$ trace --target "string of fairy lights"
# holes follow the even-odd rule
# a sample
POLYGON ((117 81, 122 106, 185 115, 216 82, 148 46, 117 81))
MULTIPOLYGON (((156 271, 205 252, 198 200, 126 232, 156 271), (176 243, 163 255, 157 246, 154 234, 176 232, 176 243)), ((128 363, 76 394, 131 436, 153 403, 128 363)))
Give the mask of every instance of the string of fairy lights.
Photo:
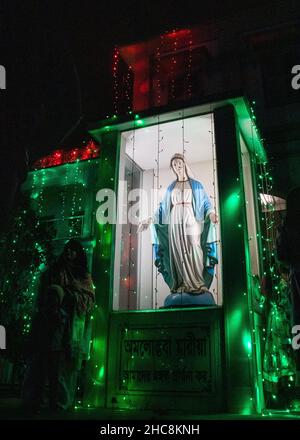
MULTIPOLYGON (((43 250, 38 242, 34 243, 35 248, 40 250, 40 265, 36 266, 32 264, 29 270, 29 278, 30 282, 26 289, 25 294, 28 299, 29 310, 33 308, 36 295, 37 285, 39 279, 39 275, 42 267, 46 263, 43 257, 43 250)), ((41 218, 43 214, 44 202, 44 195, 46 180, 45 171, 43 168, 38 178, 37 173, 33 173, 33 181, 31 190, 31 194, 35 197, 38 203, 37 216, 37 221, 35 227, 36 230, 39 227, 41 218)), ((27 336, 30 332, 32 321, 32 313, 24 314, 23 334, 27 336)))
MULTIPOLYGON (((188 142, 185 138, 185 119, 184 110, 182 110, 181 128, 181 132, 182 150, 183 162, 186 163, 186 151, 187 153, 186 147, 186 143, 188 143, 188 142)), ((181 187, 181 201, 184 202, 185 200, 185 188, 184 183, 181 187)), ((183 268, 185 264, 185 262, 182 255, 182 260, 181 262, 183 268)), ((185 211, 185 206, 183 203, 183 217, 184 219, 185 211)), ((182 302, 182 294, 181 296, 181 304, 182 302)))
POLYGON ((192 31, 188 28, 188 53, 187 72, 187 76, 186 80, 187 88, 187 99, 191 99, 193 91, 192 88, 192 67, 193 55, 192 57, 193 51, 193 35, 192 31))
MULTIPOLYGON (((33 227, 37 231, 40 226, 45 223, 43 219, 47 213, 46 206, 48 206, 48 197, 45 191, 51 179, 48 166, 64 165, 64 175, 62 185, 63 189, 60 193, 60 214, 57 214, 57 219, 63 222, 67 215, 74 217, 77 210, 82 211, 82 194, 78 190, 80 186, 85 187, 86 177, 84 174, 82 164, 84 162, 90 163, 90 157, 98 157, 99 150, 94 143, 89 142, 85 147, 78 150, 75 149, 68 153, 64 152, 64 156, 65 164, 62 163, 62 153, 56 150, 52 155, 38 161, 34 164, 31 179, 30 197, 36 214, 36 222, 33 227), (67 200, 69 206, 66 208, 67 200), (70 183, 73 184, 71 189, 70 183)), ((47 263, 45 259, 45 250, 40 242, 37 241, 33 243, 35 251, 39 256, 39 263, 33 262, 28 269, 27 280, 29 281, 24 285, 24 289, 23 293, 26 298, 26 313, 22 312, 22 307, 19 307, 23 322, 22 334, 25 336, 30 333, 32 318, 32 311, 34 307, 39 280, 41 272, 47 263)), ((16 220, 16 232, 11 244, 10 249, 11 254, 16 254, 16 245, 24 230, 24 223, 21 216, 26 215, 26 210, 16 220)), ((14 287, 10 285, 9 277, 14 277, 18 261, 16 255, 14 263, 3 282, 5 288, 2 292, 3 298, 5 292, 14 287)), ((77 231, 73 229, 72 223, 65 238, 77 235, 77 231)))
POLYGON ((119 111, 118 105, 119 101, 119 89, 120 87, 118 79, 118 69, 120 58, 119 48, 115 47, 113 58, 113 85, 114 105, 114 114, 117 115, 119 111))
POLYGON ((124 89, 125 89, 124 92, 126 103, 126 108, 128 112, 132 111, 132 103, 131 94, 133 82, 133 74, 131 65, 129 65, 128 68, 127 72, 125 76, 124 89))
MULTIPOLYGON (((155 107, 159 107, 166 104, 170 101, 186 99, 192 98, 193 92, 193 82, 192 75, 194 51, 196 45, 194 41, 194 32, 189 28, 181 31, 176 28, 166 31, 159 36, 153 48, 152 60, 150 68, 151 72, 149 78, 149 83, 146 81, 140 84, 140 90, 143 95, 148 93, 151 104, 155 107)), ((141 69, 142 61, 137 60, 130 64, 126 65, 121 61, 123 58, 122 48, 115 46, 113 53, 112 67, 113 89, 113 117, 126 114, 132 114, 134 98, 137 93, 133 96, 133 76, 136 69, 141 69)))
MULTIPOLYGON (((162 144, 164 137, 162 133, 162 130, 160 122, 160 117, 158 114, 157 121, 157 156, 155 159, 156 166, 155 166, 153 174, 153 178, 154 182, 153 186, 156 190, 156 194, 158 195, 161 188, 160 181, 160 155, 163 151, 164 150, 162 144)), ((158 307, 158 282, 159 272, 157 267, 155 265, 154 292, 154 308, 157 309, 158 307)), ((158 205, 157 208, 158 210, 158 205)))
MULTIPOLYGON (((34 238, 39 229, 40 225, 39 215, 43 214, 43 205, 45 182, 45 173, 43 170, 39 177, 35 172, 32 180, 31 197, 36 203, 37 220, 35 224, 30 224, 25 220, 29 214, 28 209, 23 209, 14 220, 13 229, 13 237, 8 247, 7 260, 12 262, 12 263, 5 275, 3 282, 3 288, 1 292, 2 301, 5 307, 6 302, 5 297, 14 298, 17 293, 23 297, 22 301, 15 304, 14 309, 14 313, 15 319, 21 320, 21 334, 26 337, 30 331, 32 319, 32 309, 35 297, 37 284, 40 271, 45 261, 43 244, 36 241, 32 243, 33 248, 32 255, 29 255, 30 249, 20 249, 20 246, 24 246, 29 233, 34 238), (26 260, 16 253, 18 249, 22 254, 26 253, 26 260), (26 266, 26 276, 24 272, 26 266)), ((7 310, 7 315, 13 311, 7 310)))
MULTIPOLYGON (((262 277, 269 277, 271 283, 269 288, 271 295, 270 308, 267 316, 265 325, 262 329, 262 335, 256 326, 254 319, 254 295, 252 294, 249 310, 252 323, 253 333, 251 336, 251 344, 255 350, 257 343, 261 344, 264 355, 258 362, 257 371, 259 378, 263 384, 266 380, 265 375, 269 380, 273 380, 264 370, 265 362, 262 362, 267 354, 266 349, 272 350, 271 356, 273 360, 273 379, 276 384, 281 374, 281 369, 285 362, 283 376, 288 371, 292 372, 293 365, 287 366, 288 361, 287 354, 280 354, 280 359, 278 359, 277 346, 267 345, 268 340, 276 329, 268 328, 268 321, 275 322, 282 319, 282 310, 279 304, 281 299, 280 282, 281 278, 279 274, 276 259, 276 227, 275 214, 276 210, 275 201, 273 194, 273 180, 268 162, 260 158, 257 153, 252 156, 254 167, 257 171, 257 192, 258 204, 260 208, 262 231, 257 234, 257 240, 262 242, 262 277), (266 205, 263 210, 262 204, 264 197, 266 201, 266 205)), ((255 100, 250 107, 252 139, 252 148, 254 145, 254 137, 257 136, 263 146, 265 141, 260 135, 256 123, 255 108, 255 100)), ((266 303, 266 297, 260 296, 259 308, 263 311, 266 303)), ((294 381, 294 376, 290 373, 287 387, 291 388, 294 381)), ((271 398, 275 402, 278 398, 277 392, 273 391, 271 398)), ((272 415, 272 411, 267 409, 262 415, 272 415)), ((252 274, 248 274, 252 278, 254 283, 254 278, 252 274)), ((284 322, 282 322, 282 328, 284 328, 284 322)), ((267 406, 271 403, 266 401, 267 406)), ((258 286, 259 291, 261 286, 258 286)))
MULTIPOLYGON (((135 281, 131 278, 135 267, 136 250, 133 245, 133 232, 134 234, 133 225, 131 219, 129 219, 129 252, 128 275, 128 280, 126 279, 128 287, 127 307, 129 311, 131 304, 131 299, 132 295, 136 296, 136 279, 135 281)), ((134 177, 135 169, 134 171, 135 161, 135 151, 136 147, 135 142, 136 139, 135 122, 134 123, 132 137, 132 153, 131 166, 130 179, 130 183, 128 183, 128 189, 130 190, 134 189, 134 177)), ((136 297, 135 300, 136 302, 136 297)))
POLYGON ((174 101, 175 97, 175 75, 177 59, 178 39, 176 29, 174 29, 173 32, 173 47, 171 61, 171 70, 170 74, 171 82, 171 97, 174 101))
POLYGON ((159 108, 161 104, 162 85, 161 82, 161 51, 163 47, 164 41, 164 37, 162 33, 159 38, 159 42, 156 48, 156 52, 155 59, 156 59, 155 66, 155 71, 156 75, 155 76, 156 78, 154 83, 155 85, 156 96, 155 103, 159 108))
POLYGON ((60 216, 62 223, 65 218, 66 214, 66 207, 68 194, 69 186, 69 164, 66 164, 64 167, 64 177, 63 182, 62 201, 62 205, 61 209, 60 216))
MULTIPOLYGON (((276 242, 275 201, 272 195, 273 183, 272 177, 266 163, 261 163, 259 171, 259 191, 266 196, 267 203, 263 212, 262 221, 265 233, 266 234, 261 236, 264 255, 263 259, 265 264, 264 275, 270 279, 271 283, 270 285, 271 297, 269 301, 270 306, 266 326, 263 330, 264 334, 265 348, 271 351, 272 367, 272 374, 268 371, 264 371, 264 375, 263 382, 267 380, 277 384, 281 376, 285 376, 289 371, 289 380, 287 386, 289 388, 293 387, 294 377, 294 369, 293 360, 289 355, 288 351, 284 352, 279 352, 277 347, 273 345, 270 339, 278 325, 284 329, 286 317, 282 313, 281 295, 282 295, 280 283, 281 283, 281 278, 276 260, 276 252, 275 254, 276 242)), ((271 398, 275 401, 278 399, 279 389, 273 392, 271 398)), ((282 335, 282 337, 286 336, 288 340, 288 335, 282 335)))
MULTIPOLYGON (((212 175, 213 193, 213 205, 214 211, 218 216, 217 197, 217 168, 216 147, 215 142, 214 129, 213 112, 211 107, 210 116, 210 133, 211 137, 212 157, 212 171, 213 177, 212 175)), ((220 292, 220 287, 219 278, 217 270, 213 272, 216 280, 216 288, 213 292, 216 297, 216 303, 219 304, 220 302, 219 298, 220 292)), ((218 249, 219 259, 221 258, 221 241, 218 235, 219 235, 218 229, 215 226, 216 232, 216 244, 218 245, 218 249)))

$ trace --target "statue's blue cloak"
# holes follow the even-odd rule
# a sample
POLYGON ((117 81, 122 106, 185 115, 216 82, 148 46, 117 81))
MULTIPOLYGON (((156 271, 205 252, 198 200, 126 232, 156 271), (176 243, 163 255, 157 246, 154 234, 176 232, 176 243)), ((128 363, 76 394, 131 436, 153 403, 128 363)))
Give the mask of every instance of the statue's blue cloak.
MULTIPOLYGON (((173 264, 169 248, 169 224, 172 205, 171 194, 178 180, 174 180, 167 189, 166 193, 155 214, 152 226, 152 239, 154 250, 154 254, 155 264, 171 291, 177 284, 175 277, 176 272, 172 270, 173 264)), ((193 195, 193 199, 192 204, 196 220, 200 221, 204 221, 204 227, 201 236, 201 246, 203 251, 204 271, 203 276, 206 282, 208 289, 213 281, 214 267, 218 261, 217 256, 217 251, 215 227, 211 222, 208 215, 213 211, 209 198, 200 182, 194 179, 190 178, 189 179, 193 195)))

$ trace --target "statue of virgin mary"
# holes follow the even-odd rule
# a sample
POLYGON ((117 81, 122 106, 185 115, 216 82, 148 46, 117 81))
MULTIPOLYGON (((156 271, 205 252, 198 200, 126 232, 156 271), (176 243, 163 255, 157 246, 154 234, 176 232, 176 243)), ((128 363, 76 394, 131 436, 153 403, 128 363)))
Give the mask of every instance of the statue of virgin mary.
POLYGON ((171 157, 170 166, 177 177, 169 186, 161 203, 153 218, 142 225, 141 231, 151 224, 152 240, 154 248, 155 264, 172 292, 165 300, 164 306, 173 305, 175 298, 180 297, 180 304, 201 303, 200 298, 195 300, 196 295, 209 296, 208 303, 215 304, 209 289, 213 279, 214 266, 217 262, 215 230, 214 224, 217 223, 217 217, 211 205, 209 198, 200 182, 192 177, 191 171, 182 154, 177 153, 171 157))

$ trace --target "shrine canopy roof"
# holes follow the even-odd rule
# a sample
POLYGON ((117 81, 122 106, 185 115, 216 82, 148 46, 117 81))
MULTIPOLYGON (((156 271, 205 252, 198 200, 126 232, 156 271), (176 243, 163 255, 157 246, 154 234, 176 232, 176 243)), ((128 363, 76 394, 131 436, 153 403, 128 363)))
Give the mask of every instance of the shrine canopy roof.
POLYGON ((131 113, 124 118, 115 115, 93 124, 89 128, 90 135, 101 145, 103 134, 114 131, 125 131, 155 125, 159 122, 160 124, 174 120, 182 119, 184 114, 184 118, 213 112, 215 109, 229 105, 233 106, 235 110, 237 125, 250 151, 256 156, 256 160, 261 163, 267 162, 267 157, 262 138, 256 125, 256 120, 254 107, 255 103, 251 103, 245 97, 239 96, 214 102, 176 110, 152 115, 147 112, 131 113))

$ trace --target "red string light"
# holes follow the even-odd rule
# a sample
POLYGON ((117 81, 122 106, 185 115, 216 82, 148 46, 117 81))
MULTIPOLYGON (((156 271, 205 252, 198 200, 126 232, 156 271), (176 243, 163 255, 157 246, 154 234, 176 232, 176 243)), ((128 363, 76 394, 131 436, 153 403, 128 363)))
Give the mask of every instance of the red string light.
POLYGON ((187 94, 188 99, 190 99, 192 95, 192 77, 191 79, 192 73, 192 61, 193 41, 193 35, 190 29, 189 28, 188 39, 188 59, 186 85, 187 83, 187 94))
POLYGON ((173 31, 173 38, 174 36, 173 43, 173 47, 171 63, 171 97, 173 101, 175 98, 175 71, 177 60, 176 61, 177 53, 177 46, 178 42, 177 33, 175 29, 173 31))
POLYGON ((132 102, 131 95, 132 77, 132 68, 129 64, 125 80, 125 97, 126 101, 127 109, 129 112, 132 111, 132 102))
POLYGON ((114 113, 118 115, 119 90, 118 77, 118 70, 120 55, 119 51, 117 47, 115 47, 113 58, 113 79, 114 99, 114 113))
MULTIPOLYGON (((154 48, 152 69, 151 100, 151 106, 158 107, 168 102, 168 100, 173 101, 178 98, 188 100, 192 97, 193 91, 192 70, 193 68, 194 34, 191 29, 172 29, 160 35, 154 48), (166 83, 168 96, 164 96, 164 80, 166 83), (176 79, 179 79, 178 86, 176 79), (176 95, 180 92, 180 96, 176 95)), ((121 64, 121 53, 116 45, 113 55, 113 104, 115 116, 122 112, 131 114, 132 110, 132 88, 134 79, 133 68, 130 64, 124 74, 121 64)), ((136 98, 139 99, 138 94, 144 95, 149 93, 148 80, 144 80, 136 91, 136 98)), ((145 60, 148 54, 145 54, 144 58, 139 61, 135 61, 135 71, 137 75, 146 68, 143 64, 147 64, 145 60)), ((133 46, 127 46, 124 51, 132 54, 135 49, 133 46)), ((144 102, 145 97, 141 95, 140 99, 144 102)))
POLYGON ((162 90, 161 85, 161 51, 163 47, 164 37, 163 35, 160 35, 160 38, 159 43, 156 49, 156 79, 153 85, 156 88, 155 103, 158 107, 161 105, 161 94, 162 90))
POLYGON ((57 166, 65 164, 74 162, 78 160, 82 161, 99 157, 100 153, 100 149, 91 139, 86 145, 80 148, 74 148, 71 150, 58 150, 54 151, 51 155, 46 156, 40 159, 33 164, 33 169, 39 169, 57 166))

